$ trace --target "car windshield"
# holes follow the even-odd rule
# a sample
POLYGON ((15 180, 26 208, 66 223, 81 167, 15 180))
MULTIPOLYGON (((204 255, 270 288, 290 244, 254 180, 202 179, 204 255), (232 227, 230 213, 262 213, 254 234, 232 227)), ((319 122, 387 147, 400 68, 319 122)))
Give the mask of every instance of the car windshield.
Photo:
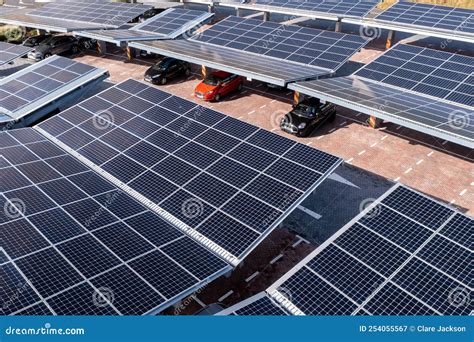
POLYGON ((46 45, 51 43, 52 42, 54 37, 49 37, 45 39, 39 44, 43 45, 46 45))
POLYGON ((205 84, 213 86, 219 85, 217 84, 222 80, 216 77, 211 75, 211 76, 206 77, 203 82, 205 84))
POLYGON ((163 59, 163 60, 155 64, 153 67, 154 70, 161 71, 165 70, 170 65, 171 61, 170 59, 163 59))
POLYGON ((295 107, 295 111, 298 113, 296 114, 307 117, 314 117, 316 116, 316 112, 315 107, 300 103, 295 107))

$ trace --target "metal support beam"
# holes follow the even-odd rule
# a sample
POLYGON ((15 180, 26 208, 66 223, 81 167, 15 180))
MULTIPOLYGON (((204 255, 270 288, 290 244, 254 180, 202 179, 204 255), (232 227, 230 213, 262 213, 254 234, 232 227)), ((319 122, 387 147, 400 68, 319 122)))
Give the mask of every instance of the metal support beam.
POLYGON ((375 117, 376 116, 370 116, 367 122, 369 126, 375 129, 375 128, 379 128, 383 120, 375 117))
POLYGON ((295 105, 299 104, 302 100, 304 95, 297 91, 294 91, 293 98, 293 104, 295 105))
POLYGON ((342 22, 340 18, 336 23, 335 26, 335 32, 341 32, 342 28, 342 22))
POLYGON ((134 59, 136 57, 136 53, 135 49, 128 46, 127 45, 126 51, 127 55, 127 59, 130 61, 134 59))
POLYGON ((238 7, 236 9, 236 15, 237 17, 241 17, 242 15, 242 9, 238 7))
POLYGON ((201 68, 201 74, 203 79, 205 79, 207 77, 208 73, 208 68, 204 65, 202 65, 201 68))
POLYGON ((105 41, 99 41, 98 39, 97 44, 97 50, 100 56, 101 56, 105 55, 107 50, 106 43, 105 41))
POLYGON ((263 12, 263 21, 265 21, 265 22, 270 20, 270 12, 263 12))
POLYGON ((395 32, 394 30, 390 30, 388 33, 386 44, 386 49, 390 49, 394 43, 395 37, 395 32))
POLYGON ((213 4, 209 4, 211 5, 208 5, 208 13, 214 13, 215 11, 214 5, 213 4))

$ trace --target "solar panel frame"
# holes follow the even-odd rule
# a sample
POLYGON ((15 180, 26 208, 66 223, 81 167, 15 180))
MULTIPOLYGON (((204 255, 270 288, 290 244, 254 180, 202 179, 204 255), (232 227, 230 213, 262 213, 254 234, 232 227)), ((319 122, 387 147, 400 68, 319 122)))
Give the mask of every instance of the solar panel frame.
MULTIPOLYGON (((7 221, 0 220, 2 236, 2 252, 7 259, 6 264, 14 265, 36 293, 35 300, 13 305, 8 314, 22 314, 26 311, 44 303, 53 314, 79 314, 83 315, 100 314, 146 314, 159 312, 202 285, 229 271, 231 266, 201 245, 194 243, 190 252, 199 260, 198 264, 185 257, 182 250, 174 251, 173 246, 182 249, 181 239, 189 239, 171 224, 161 220, 158 216, 120 190, 116 188, 104 178, 84 166, 74 172, 52 175, 52 179, 43 179, 38 182, 32 180, 28 185, 19 184, 17 189, 2 191, 0 198, 2 203, 9 198, 7 221), (194 272, 192 283, 178 289, 172 288, 173 276, 164 275, 164 280, 169 282, 171 297, 166 296, 144 280, 142 274, 149 271, 150 266, 145 264, 137 271, 131 266, 131 262, 155 252, 160 252, 164 247, 168 253, 162 260, 186 272, 194 272), (29 213, 28 209, 32 202, 28 197, 16 195, 12 198, 9 194, 32 188, 42 191, 42 186, 55 180, 69 181, 78 191, 83 191, 87 202, 95 203, 95 207, 87 205, 79 216, 71 212, 68 207, 85 200, 75 198, 68 202, 61 203, 53 200, 46 192, 41 192, 53 205, 29 213), (135 306, 123 299, 117 302, 121 309, 103 299, 105 309, 93 304, 92 297, 101 298, 100 289, 105 287, 114 289, 120 293, 129 291, 143 300, 135 306), (102 241, 109 230, 120 224, 122 228, 120 236, 115 235, 113 240, 102 241), (89 180, 87 174, 94 175, 97 191, 91 193, 91 184, 83 184, 89 180), (97 221, 107 215, 113 219, 94 226, 87 223, 97 221), (152 240, 142 234, 145 230, 159 235, 159 239, 152 240), (130 284, 123 277, 126 273, 134 275, 130 284), (17 228, 11 235, 6 227, 14 224, 17 228), (164 228, 171 231, 166 240, 162 234, 164 228), (73 223, 82 230, 72 231, 72 227, 66 223, 73 223), (122 210, 119 214, 113 204, 120 205, 122 210), (160 220, 161 228, 155 223, 160 220), (146 220, 138 219, 146 216, 146 220), (116 190, 111 193, 111 187, 116 190)), ((51 155, 35 156, 36 161, 24 161, 13 154, 7 157, 11 166, 1 168, 0 173, 12 168, 18 170, 23 165, 47 161, 68 155, 64 149, 59 157, 55 145, 32 128, 1 132, 0 137, 9 137, 9 148, 21 146, 30 151, 37 144, 47 144, 53 147, 51 155)), ((67 162, 73 169, 75 164, 67 162)), ((159 271, 154 264, 153 269, 159 271)))
POLYGON ((0 106, 0 112, 6 115, 10 118, 6 123, 16 120, 17 121, 26 116, 40 109, 46 105, 86 85, 91 82, 108 76, 107 70, 94 67, 59 56, 52 56, 42 61, 34 64, 0 80, 0 92, 2 100, 2 109, 0 106), (51 77, 66 72, 76 78, 66 82, 61 82, 51 77), (28 99, 27 95, 22 95, 22 92, 29 89, 34 90, 36 95, 35 97, 28 99), (9 98, 11 99, 9 108, 5 107, 9 98), (34 80, 30 77, 34 75, 34 80))
MULTIPOLYGON (((455 217, 465 216, 451 208, 398 183, 353 219, 279 280, 267 289, 266 293, 280 305, 294 314, 333 314, 332 310, 318 311, 316 307, 306 307, 304 303, 294 299, 295 291, 300 291, 295 275, 305 271, 306 279, 310 274, 321 279, 357 304, 355 310, 348 314, 356 315, 361 313, 383 315, 469 315, 473 306, 450 304, 449 299, 453 290, 462 289, 468 292, 471 287, 470 279, 462 265, 468 266, 468 249, 462 245, 442 236, 455 217), (376 234, 394 248, 405 249, 397 243, 404 240, 399 238, 395 239, 396 234, 405 234, 401 229, 398 233, 387 230, 373 230, 360 222, 369 222, 377 217, 384 210, 389 210, 404 220, 408 219, 420 227, 411 229, 423 229, 429 235, 417 235, 422 241, 417 247, 407 251, 398 264, 387 273, 382 273, 367 262, 368 258, 362 259, 337 241, 356 227, 360 232, 362 241, 372 241, 367 233, 376 234), (424 210, 431 207, 434 214, 448 209, 449 215, 444 215, 444 221, 433 229, 417 221, 394 208, 395 203, 405 212, 411 206, 400 196, 401 192, 414 199, 411 205, 424 210), (361 277, 361 272, 350 272, 346 274, 343 268, 352 268, 361 263, 379 275, 367 278, 361 277), (352 258, 358 262, 351 265, 350 261, 342 262, 340 258, 335 258, 334 251, 347 253, 345 258, 352 258), (358 285, 350 286, 344 289, 344 283, 350 284, 356 281, 362 281, 358 285), (442 248, 436 248, 437 257, 432 255, 432 244, 442 248), (365 288, 369 296, 358 297, 365 288), (329 273, 329 277, 325 274, 325 270, 333 270, 336 274, 329 273), (421 267, 430 271, 420 271, 421 267), (460 267, 451 268, 455 264, 460 267), (396 299, 405 298, 401 302, 396 299), (408 272, 409 276, 403 275, 408 272), (286 294, 291 293, 289 298, 286 294), (320 259, 319 263, 314 261, 320 259), (355 290, 358 294, 354 295, 355 290)), ((321 286, 309 287, 304 297, 319 296, 310 292, 322 292, 321 286)), ((448 230, 455 231, 456 227, 451 225, 448 230)), ((392 222, 384 220, 385 224, 389 227, 392 222)), ((457 219, 458 224, 462 223, 457 219)))
POLYGON ((32 51, 32 48, 27 47, 20 45, 12 44, 4 42, 0 42, 0 65, 8 64, 9 63, 16 59, 25 55, 29 52, 32 51))
MULTIPOLYGON (((121 171, 113 174, 104 172, 104 164, 100 165, 96 164, 82 154, 80 148, 72 148, 68 146, 68 140, 60 141, 63 134, 53 135, 48 133, 48 120, 35 128, 43 134, 93 169, 99 171, 111 181, 140 201, 148 205, 165 219, 171 222, 196 240, 207 246, 211 246, 231 264, 236 265, 267 235, 281 222, 295 206, 317 187, 324 178, 341 163, 340 159, 305 146, 297 153, 292 153, 295 147, 301 148, 297 143, 290 141, 291 147, 288 152, 288 161, 298 163, 300 151, 306 157, 313 158, 319 167, 317 171, 322 176, 303 190, 295 189, 296 195, 290 197, 284 207, 278 208, 230 184, 225 185, 231 192, 220 192, 219 204, 213 201, 218 199, 215 188, 208 194, 202 193, 202 183, 199 191, 185 185, 177 184, 165 175, 156 173, 156 169, 146 167, 136 160, 127 159, 127 163, 132 163, 139 168, 134 170, 133 164, 126 168, 131 173, 123 175, 123 164, 119 163, 121 171), (211 240, 225 238, 221 235, 214 235, 214 231, 205 229, 205 222, 214 218, 217 212, 231 220, 234 224, 243 226, 257 236, 246 242, 245 248, 238 248, 240 255, 233 255, 211 240), (161 208, 166 200, 180 189, 184 189, 191 194, 190 199, 202 204, 204 208, 212 208, 215 212, 208 217, 200 218, 199 222, 191 227, 161 208), (237 194, 241 194, 260 205, 261 211, 239 218, 239 207, 250 201, 241 199, 237 194), (253 221, 260 223, 261 227, 251 227, 253 221), (150 178, 154 181, 155 187, 149 187, 150 178), (267 219, 263 210, 273 215, 267 219), (123 176, 129 177, 124 181, 123 176), (247 222, 241 222, 242 218, 247 222)), ((129 93, 130 98, 140 98, 140 93, 152 90, 163 99, 155 106, 174 110, 177 115, 181 105, 181 117, 195 116, 202 120, 210 110, 134 80, 128 80, 113 87, 129 93), (140 90, 134 92, 133 88, 140 90)), ((260 155, 267 153, 275 160, 285 158, 286 154, 269 153, 260 147, 254 146, 243 140, 260 130, 256 127, 218 113, 217 120, 205 128, 218 130, 230 136, 240 136, 240 146, 251 148, 260 155)), ((160 130, 143 139, 156 147, 188 164, 193 165, 194 161, 176 152, 184 146, 207 147, 191 139, 168 130, 166 125, 160 125, 160 130)), ((200 169, 203 165, 197 165, 200 172, 193 179, 198 179, 200 175, 219 182, 220 180, 200 169)), ((213 152, 218 158, 213 163, 222 158, 231 150, 221 153, 213 152)), ((91 98, 77 105, 81 107, 95 98, 91 98)), ((287 143, 287 138, 275 136, 275 138, 287 143)), ((107 90, 94 97, 107 96, 107 90)), ((227 239, 235 233, 229 231, 227 239)), ((185 200, 180 207, 188 204, 185 200)), ((302 166, 307 170, 310 166, 302 166)), ((114 117, 111 111, 109 117, 114 117)), ((111 121, 109 126, 115 126, 111 121)), ((93 137, 87 137, 91 142, 93 137)), ((115 151, 116 156, 121 151, 115 151)), ((186 184, 192 184, 190 179, 186 184)), ((192 118, 188 122, 195 122, 192 118)), ((91 111, 90 116, 95 115, 91 111)), ((231 147, 234 151, 236 146, 231 147)))
POLYGON ((239 316, 282 316, 289 315, 285 310, 276 303, 264 292, 261 292, 251 297, 219 312, 214 315, 219 316, 234 315, 239 316))

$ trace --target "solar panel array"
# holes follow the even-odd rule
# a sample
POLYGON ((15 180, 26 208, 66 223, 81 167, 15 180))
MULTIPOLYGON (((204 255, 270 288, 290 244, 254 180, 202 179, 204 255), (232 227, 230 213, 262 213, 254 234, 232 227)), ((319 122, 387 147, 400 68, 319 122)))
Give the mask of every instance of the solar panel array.
POLYGON ((3 14, 13 13, 14 12, 19 10, 20 9, 19 7, 7 6, 0 6, 0 15, 3 14))
POLYGON ((472 19, 474 16, 474 10, 441 6, 437 5, 421 4, 406 2, 399 2, 377 16, 375 20, 381 20, 399 24, 406 24, 452 31, 457 31, 469 33, 474 33, 474 23, 472 19))
POLYGON ((472 295, 473 280, 471 264, 472 256, 474 220, 448 207, 403 186, 396 185, 385 195, 338 233, 323 247, 317 250, 275 284, 268 291, 274 299, 282 297, 279 291, 286 294, 280 302, 284 307, 298 310, 307 315, 446 315, 469 315, 473 309, 473 304, 469 300, 461 301, 472 295))
POLYGON ((287 8, 291 10, 296 10, 326 13, 360 17, 364 16, 372 10, 376 6, 379 1, 375 0, 321 0, 323 1, 313 0, 256 0, 256 5, 262 5, 287 8))
MULTIPOLYGON (((72 83, 89 75, 94 75, 99 72, 106 73, 106 70, 101 71, 97 68, 62 57, 57 56, 53 56, 10 76, 0 80, 0 111, 16 119, 21 111, 34 103, 49 97, 54 93, 72 83)), ((55 100, 52 97, 49 101, 55 100)))
POLYGON ((420 93, 474 107, 474 57, 470 57, 416 46, 398 44, 378 58, 355 73, 355 75, 420 93))
POLYGON ((55 141, 73 150, 81 157, 99 167, 146 201, 165 210, 170 220, 180 219, 176 224, 205 243, 209 240, 224 250, 223 254, 233 260, 245 255, 287 215, 288 211, 308 195, 340 162, 338 158, 246 123, 134 80, 127 80, 42 123, 38 127, 55 141))
POLYGON ((2 65, 10 62, 17 58, 27 54, 27 53, 33 49, 21 45, 17 45, 4 42, 0 42, 0 65, 2 65))
POLYGON ((202 11, 185 9, 177 8, 171 8, 161 14, 156 16, 133 28, 132 30, 138 30, 157 33, 164 35, 169 35, 175 32, 188 25, 188 23, 196 21, 205 16, 208 17, 208 13, 202 11))
POLYGON ((302 64, 315 66, 335 70, 341 66, 355 53, 369 42, 365 39, 359 36, 326 31, 293 25, 284 25, 252 19, 246 19, 234 16, 230 16, 190 39, 197 41, 238 50, 302 64))
POLYGON ((94 23, 109 26, 121 26, 138 17, 153 7, 151 6, 139 4, 121 3, 93 2, 79 2, 49 3, 28 13, 29 15, 70 21, 74 21, 88 23, 94 23))
POLYGON ((0 314, 37 315, 138 315, 161 310, 174 303, 177 299, 230 268, 228 264, 188 237, 109 182, 32 129, 28 128, 0 133, 0 161, 1 189, 0 234, 2 245, 0 268, 2 286, 0 314))

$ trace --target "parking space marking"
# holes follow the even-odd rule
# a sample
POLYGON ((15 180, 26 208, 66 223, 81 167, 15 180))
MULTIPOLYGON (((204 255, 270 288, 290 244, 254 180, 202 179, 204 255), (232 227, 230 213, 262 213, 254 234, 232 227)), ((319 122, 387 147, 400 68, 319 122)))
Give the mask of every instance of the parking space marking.
POLYGON ((270 130, 272 131, 271 132, 275 131, 279 128, 274 128, 270 130))
POLYGON ((332 129, 327 132, 330 133, 331 133, 335 131, 336 129, 337 128, 332 128, 332 129))
POLYGON ((398 177, 394 179, 394 182, 398 182, 399 181, 401 177, 398 177))
POLYGON ((463 196, 467 191, 467 189, 462 190, 459 194, 461 196, 463 196))
POLYGON ((251 114, 255 113, 255 110, 252 111, 248 113, 247 114, 247 115, 251 115, 251 114))
POLYGON ((377 144, 377 142, 376 142, 371 145, 369 146, 372 148, 376 146, 377 144))
POLYGON ((347 163, 351 163, 352 162, 354 158, 351 158, 345 161, 347 163))
POLYGON ((446 140, 441 144, 444 145, 449 141, 446 140))
POLYGON ((429 157, 435 152, 433 151, 432 151, 428 153, 427 156, 429 157))
POLYGON ((412 168, 411 167, 407 169, 404 173, 405 174, 411 173, 410 172, 414 169, 412 168))
POLYGON ((339 126, 343 126, 348 123, 346 122, 348 121, 343 121, 340 125, 339 123, 339 126))
POLYGON ((319 136, 315 139, 317 140, 321 140, 324 136, 319 136))
POLYGON ((381 138, 380 140, 382 141, 385 140, 388 136, 389 135, 385 135, 382 137, 381 138))
POLYGON ((249 283, 247 282, 249 282, 260 274, 257 270, 256 272, 251 275, 247 278, 246 277, 245 282, 249 283))
POLYGON ((312 143, 313 142, 310 142, 306 143, 306 145, 311 145, 312 143))
POLYGON ((199 299, 195 294, 193 297, 196 302, 202 307, 205 308, 206 306, 206 304, 199 299))
POLYGON ((221 302, 227 298, 235 292, 232 290, 231 290, 229 291, 225 294, 219 298, 218 297, 218 302, 221 302))
POLYGON ((305 213, 309 215, 317 220, 319 220, 322 216, 319 214, 301 205, 300 204, 297 208, 305 213))
POLYGON ((367 150, 363 150, 358 153, 359 156, 364 154, 366 151, 367 150))
POLYGON ((266 106, 267 105, 263 105, 258 108, 262 109, 266 107, 266 106))
POLYGON ((417 161, 416 164, 417 165, 419 165, 425 160, 421 159, 417 161))
POLYGON ((275 258, 270 261, 270 263, 271 265, 275 263, 284 256, 282 255, 284 254, 279 254, 279 255, 275 257, 275 258))
POLYGON ((448 203, 453 204, 457 201, 454 199, 453 199, 448 203))

